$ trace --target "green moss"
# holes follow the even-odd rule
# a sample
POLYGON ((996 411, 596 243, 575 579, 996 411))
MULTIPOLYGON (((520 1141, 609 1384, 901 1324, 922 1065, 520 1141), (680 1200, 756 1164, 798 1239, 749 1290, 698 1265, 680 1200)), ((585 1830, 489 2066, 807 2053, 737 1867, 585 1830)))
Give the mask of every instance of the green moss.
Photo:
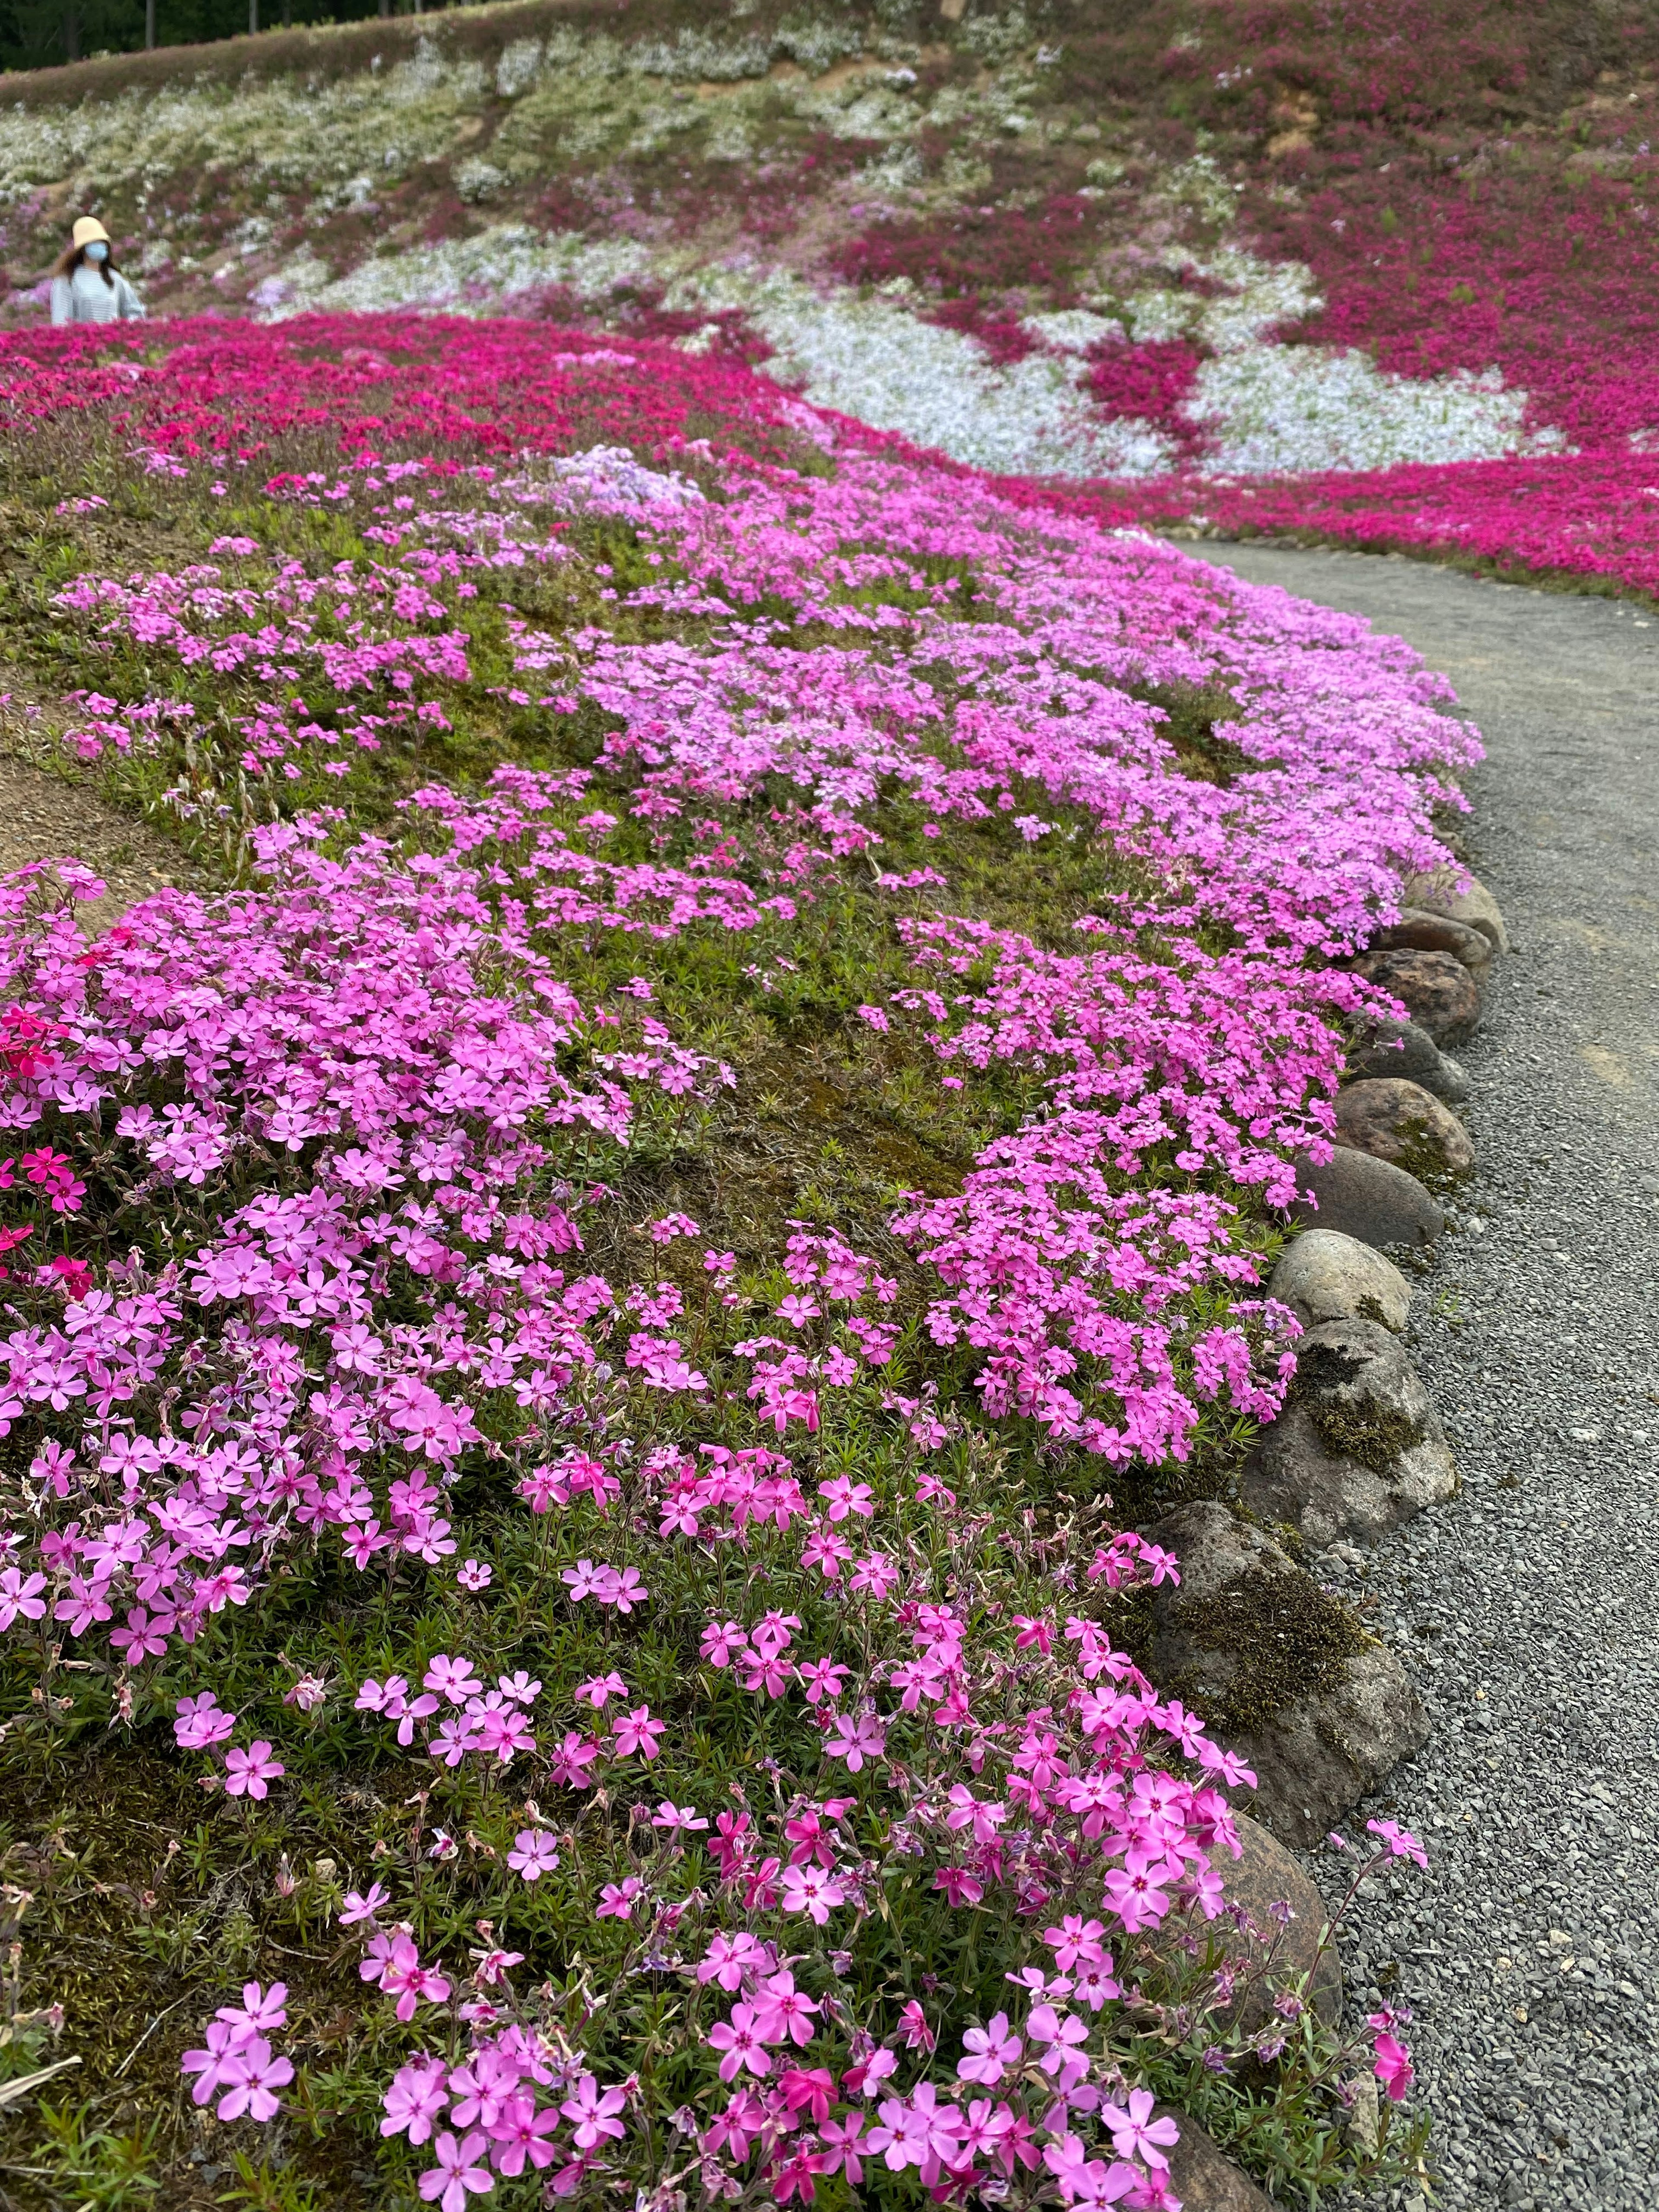
POLYGON ((1347 1608, 1305 1575, 1256 1567, 1233 1577, 1211 1597, 1178 1599, 1171 1611, 1174 1630, 1203 1652, 1224 1653, 1233 1664, 1224 1675, 1196 1663, 1162 1686, 1201 1710, 1209 1726, 1224 1742, 1247 1735, 1290 1704, 1328 1694, 1340 1686, 1346 1662, 1370 1648, 1372 1642, 1347 1608))
POLYGON ((1322 1444, 1333 1456, 1345 1457, 1379 1474, 1389 1474, 1404 1454, 1423 1441, 1425 1427, 1366 1399, 1354 1405, 1318 1398, 1304 1398, 1303 1402, 1322 1444))

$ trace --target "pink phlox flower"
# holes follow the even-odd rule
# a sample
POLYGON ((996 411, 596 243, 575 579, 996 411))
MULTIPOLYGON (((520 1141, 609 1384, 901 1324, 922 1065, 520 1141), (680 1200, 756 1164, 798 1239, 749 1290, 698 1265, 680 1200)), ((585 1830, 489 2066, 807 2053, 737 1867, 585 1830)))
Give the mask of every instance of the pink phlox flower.
POLYGON ((275 1982, 267 1991, 255 1980, 243 1985, 241 2007, 220 2007, 215 2018, 228 2025, 239 2039, 271 2033, 286 2025, 286 1985, 275 1982))
POLYGON ((524 1960, 525 1954, 496 1947, 470 1950, 469 1956, 475 1961, 472 1979, 475 1987, 481 1989, 501 1989, 508 1986, 507 1978, 510 1968, 524 1960))
POLYGON ((890 2099, 878 2106, 886 2166, 896 2172, 913 2166, 920 2168, 920 2179, 930 2186, 958 2160, 963 2120, 955 2104, 941 2100, 933 2083, 925 2081, 918 2084, 908 2099, 890 2099))
POLYGON ((1139 2089, 1130 2092, 1125 2106, 1106 2103, 1101 2109, 1101 2120, 1112 2135, 1115 2148, 1121 2157, 1135 2160, 1153 2169, 1168 2169, 1168 2152, 1180 2139, 1179 2124, 1170 2114, 1154 2119, 1155 2097, 1149 2090, 1139 2089))
POLYGON ((1051 2004, 1044 2002, 1035 2007, 1027 2017, 1027 2032, 1032 2042, 1045 2046, 1039 2063, 1043 2071, 1052 2077, 1062 2076, 1071 2070, 1082 2056, 1077 2048, 1087 2041, 1088 2024, 1070 2014, 1058 2014, 1051 2004))
POLYGON ((601 2090, 595 2076, 586 2072, 579 2077, 572 2092, 559 2108, 564 2118, 572 2122, 575 2145, 582 2152, 596 2148, 608 2140, 619 2140, 625 2135, 625 2124, 618 2116, 625 2108, 626 2096, 622 2087, 611 2087, 601 2090))
POLYGON ((534 1883, 544 1875, 557 1869, 561 1863, 561 1855, 551 1835, 539 1830, 524 1829, 515 1834, 513 1849, 507 1854, 507 1865, 528 1883, 534 1883))
POLYGON ((493 2159, 500 2172, 510 2179, 521 2175, 527 2162, 538 2171, 546 2167, 557 2154, 549 2137, 557 2130, 561 2117, 556 2107, 538 2109, 530 2095, 521 2093, 507 2099, 489 2130, 493 2159))
POLYGON ((914 2050, 921 2049, 930 2054, 936 2049, 936 2036, 919 2001, 911 2000, 901 2009, 899 2031, 908 2048, 914 2050))
POLYGON ((342 1926, 349 1926, 364 1922, 374 1923, 377 1915, 390 1902, 390 1893, 376 1881, 366 1893, 354 1890, 347 1892, 338 1917, 342 1926))
POLYGON ((696 1980, 702 1984, 713 1980, 729 1993, 738 1990, 745 1973, 757 1973, 769 1963, 769 1953, 754 1936, 742 1931, 731 1936, 717 1932, 711 1939, 708 1952, 696 1967, 696 1980))
POLYGON ((294 2067, 286 2057, 274 2055, 268 2039, 254 2034, 239 2040, 220 2063, 219 2072, 228 2091, 216 2109, 218 2119, 227 2122, 246 2116, 261 2125, 275 2117, 282 2104, 276 2092, 294 2080, 294 2067))
POLYGON ((659 1755, 661 1737, 667 1733, 666 1724, 653 1718, 648 1705, 642 1705, 616 1719, 612 1724, 615 1755, 623 1759, 637 1754, 649 1761, 659 1755))
POLYGON ((1115 2203, 1143 2186, 1145 2178, 1133 2166, 1115 2160, 1111 2165, 1091 2156, 1079 2137, 1068 2131, 1047 2146, 1042 2154, 1043 2162, 1056 2179, 1062 2202, 1073 2206, 1091 2207, 1115 2203))
POLYGON ((768 1659, 780 1656, 793 1642, 794 1633, 802 1626, 800 1618, 792 1613, 785 1615, 775 1610, 768 1612, 749 1632, 749 1639, 757 1653, 768 1659))
POLYGON ((228 2068, 245 2039, 227 2023, 218 2020, 210 2022, 205 2031, 205 2047, 185 2051, 180 2062, 181 2072, 198 2077, 191 2092, 192 2100, 198 2106, 205 2106, 215 2094, 229 2081, 228 2068))
POLYGON ((384 2138, 406 2132, 410 2143, 417 2146, 430 2139, 434 2124, 448 2104, 448 2068, 443 2058, 422 2053, 398 2069, 385 2093, 380 2132, 384 2138))
POLYGON ((964 2056, 958 2061, 956 2071, 959 2079, 992 2087, 1018 2065, 1024 2049, 1022 2039, 1012 2032, 1007 2014, 999 2010, 984 2027, 968 2027, 963 2035, 964 2056))
POLYGON ((825 1925, 832 1910, 846 1901, 848 1892, 829 1870, 815 1863, 790 1865, 783 1870, 781 1887, 781 1903, 785 1912, 806 1912, 817 1927, 825 1925))
POLYGON ((827 2119, 818 2122, 818 2131, 823 2147, 814 2163, 817 2171, 830 2175, 843 2171, 848 2185, 856 2190, 863 2180, 862 2145, 860 2139, 866 2124, 866 2114, 854 2110, 842 2119, 827 2119))
POLYGON ((1043 1930, 1043 1941, 1054 1951, 1056 1966, 1064 1972, 1079 1961, 1097 1965, 1101 1963, 1104 1954, 1100 1940, 1105 1932, 1103 1924, 1093 1918, 1085 1922, 1079 1915, 1065 1916, 1059 1925, 1043 1930))
POLYGON ((792 1972, 783 1968, 761 1981, 754 1998, 757 2033, 765 2043, 789 2040, 803 2046, 811 2041, 815 2032, 813 2022, 822 2008, 819 2002, 796 1987, 792 1972))
POLYGON ((767 2044, 769 2039, 762 2033, 760 2017, 753 2005, 741 2002, 735 2005, 729 2022, 717 2022, 708 2031, 709 2045, 720 2053, 718 2069, 720 2079, 730 2083, 744 2069, 759 2078, 770 2074, 773 2062, 767 2044))
POLYGON ((844 1683, 849 1677, 851 1669, 826 1657, 818 1661, 802 1663, 797 1668, 798 1678, 804 1688, 809 1705, 816 1706, 826 1702, 833 1704, 838 1700, 844 1683))
POLYGON ((468 2063, 450 2071, 447 2087, 453 2104, 450 2117, 454 2126, 467 2129, 477 2124, 489 2130, 506 2101, 518 2088, 520 2077, 517 2063, 495 2050, 486 2047, 476 2051, 468 2063))
POLYGON ((268 1740, 256 1739, 246 1751, 234 1747, 223 1754, 227 1771, 223 1787, 228 1796, 246 1795, 258 1801, 267 1797, 269 1784, 286 1773, 285 1766, 273 1756, 273 1747, 268 1740))
POLYGON ((619 1884, 607 1883, 602 1886, 596 1911, 596 1917, 613 1917, 624 1921, 631 1919, 634 1905, 642 1893, 644 1885, 639 1877, 629 1875, 619 1884))
POLYGON ((700 1643, 701 1656, 719 1669, 726 1668, 735 1662, 742 1662, 749 1658, 748 1632, 740 1623, 729 1621, 722 1623, 711 1623, 702 1630, 700 1643))
POLYGON ((693 1806, 676 1807, 670 1799, 659 1802, 652 1821, 652 1826, 675 1832, 687 1832, 706 1831, 710 1824, 698 1814, 693 1806))
POLYGON ((178 1699, 174 1725, 175 1741, 181 1749, 203 1749, 226 1739, 234 1730, 236 1715, 218 1709, 216 1692, 210 1691, 193 1698, 186 1697, 178 1699))
POLYGON ((495 2179, 483 2162, 488 2150, 486 2136, 477 2130, 459 2141, 452 2132, 439 2135, 432 2148, 437 2165, 419 2175, 417 2185, 421 2197, 427 2202, 437 2201, 440 2212, 464 2212, 468 2195, 492 2191, 495 2179))
POLYGON ((627 1695, 627 1686, 619 1673, 613 1670, 602 1676, 597 1676, 579 1685, 574 1693, 576 1698, 590 1704, 594 1709, 602 1711, 612 1697, 622 1697, 627 1695))
POLYGON ((423 1689, 441 1698, 453 1705, 459 1705, 480 1692, 483 1686, 470 1660, 440 1653, 427 1666, 422 1680, 423 1689))
POLYGON ((452 1714, 445 1717, 427 1745, 428 1753, 453 1770, 459 1765, 468 1753, 480 1747, 480 1738, 477 1721, 469 1714, 452 1714))
POLYGON ((850 1773, 860 1773, 868 1760, 881 1759, 885 1750, 885 1731, 878 1715, 868 1712, 852 1717, 836 1712, 830 1716, 830 1732, 824 1739, 823 1750, 826 1756, 844 1760, 850 1773))

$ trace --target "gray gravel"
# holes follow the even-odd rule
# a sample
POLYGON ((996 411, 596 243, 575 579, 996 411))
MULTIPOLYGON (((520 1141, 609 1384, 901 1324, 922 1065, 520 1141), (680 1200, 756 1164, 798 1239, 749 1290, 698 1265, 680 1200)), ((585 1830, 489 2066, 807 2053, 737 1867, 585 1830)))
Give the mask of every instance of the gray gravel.
MULTIPOLYGON (((1352 1998, 1407 2002, 1446 2207, 1648 2212, 1659 2166, 1659 617, 1641 608, 1486 584, 1395 558, 1206 545, 1205 557, 1401 633, 1453 680, 1491 755, 1471 784, 1473 864, 1502 904, 1515 951, 1499 967, 1482 1029, 1464 1053, 1480 1169, 1462 1220, 1418 1289, 1411 1349, 1456 1447, 1466 1484, 1459 1499, 1396 1534, 1348 1583, 1419 1682, 1434 1718, 1431 1741, 1347 1826, 1392 1814, 1425 1839, 1431 1869, 1362 1905, 1344 1948, 1352 1998)), ((1334 1890, 1334 1855, 1313 1870, 1334 1890)))

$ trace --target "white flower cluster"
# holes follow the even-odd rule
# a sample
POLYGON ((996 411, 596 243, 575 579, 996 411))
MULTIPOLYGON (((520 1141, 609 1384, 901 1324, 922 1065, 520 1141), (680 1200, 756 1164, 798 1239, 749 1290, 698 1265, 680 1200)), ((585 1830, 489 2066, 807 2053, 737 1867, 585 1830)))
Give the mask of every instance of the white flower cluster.
MULTIPOLYGON (((971 337, 926 321, 904 286, 864 296, 848 288, 817 289, 788 272, 695 262, 629 239, 597 241, 578 233, 538 234, 521 224, 500 224, 477 235, 374 258, 333 283, 313 258, 289 265, 263 304, 276 317, 313 307, 338 311, 426 307, 484 313, 538 290, 558 287, 601 311, 617 285, 656 280, 672 307, 708 314, 738 307, 775 349, 768 369, 811 402, 999 474, 1139 477, 1169 470, 1176 458, 1172 443, 1148 422, 1103 418, 1079 387, 1085 349, 1120 337, 1191 337, 1212 348, 1186 411, 1209 437, 1206 471, 1228 475, 1383 467, 1405 461, 1447 462, 1561 449, 1559 434, 1524 431, 1525 392, 1506 388, 1495 373, 1416 381, 1389 374, 1359 352, 1273 343, 1261 333, 1319 304, 1306 269, 1260 262, 1233 248, 1211 258, 1206 272, 1233 289, 1215 296, 1152 290, 1129 297, 1121 319, 1085 309, 1030 316, 1024 325, 1047 349, 1009 365, 995 364, 971 337)), ((687 342, 696 349, 712 342, 713 325, 687 342)))
POLYGON ((1432 380, 1408 380, 1388 374, 1359 351, 1255 343, 1204 362, 1186 412, 1212 434, 1206 472, 1228 475, 1382 469, 1404 463, 1442 464, 1565 450, 1565 440, 1553 429, 1528 434, 1522 428, 1528 394, 1505 386, 1495 370, 1476 378, 1466 372, 1432 380))

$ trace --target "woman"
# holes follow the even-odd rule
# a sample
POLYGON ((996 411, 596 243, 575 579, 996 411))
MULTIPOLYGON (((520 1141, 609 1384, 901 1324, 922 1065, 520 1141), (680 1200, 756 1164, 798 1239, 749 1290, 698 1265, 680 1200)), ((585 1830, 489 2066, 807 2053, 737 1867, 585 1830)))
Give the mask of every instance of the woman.
POLYGON ((113 264, 108 234, 98 219, 83 216, 74 223, 70 244, 56 265, 51 288, 52 321, 54 325, 143 319, 144 312, 137 295, 113 264))

